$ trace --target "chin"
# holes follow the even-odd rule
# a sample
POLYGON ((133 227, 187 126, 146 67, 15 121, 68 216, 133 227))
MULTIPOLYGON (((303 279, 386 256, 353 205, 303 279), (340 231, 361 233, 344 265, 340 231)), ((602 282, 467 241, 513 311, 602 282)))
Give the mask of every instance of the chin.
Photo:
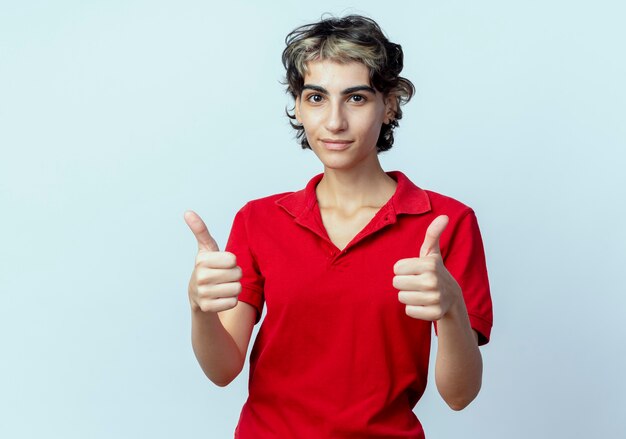
POLYGON ((352 160, 343 160, 339 159, 337 160, 321 160, 321 161, 325 168, 335 170, 347 170, 352 169, 358 166, 360 162, 352 160))
POLYGON ((331 157, 327 154, 322 154, 321 157, 318 154, 318 158, 325 168, 334 169, 338 170, 345 169, 345 170, 352 169, 359 166, 364 165, 368 162, 371 161, 372 157, 364 156, 356 156, 353 154, 346 154, 340 153, 335 156, 331 157))

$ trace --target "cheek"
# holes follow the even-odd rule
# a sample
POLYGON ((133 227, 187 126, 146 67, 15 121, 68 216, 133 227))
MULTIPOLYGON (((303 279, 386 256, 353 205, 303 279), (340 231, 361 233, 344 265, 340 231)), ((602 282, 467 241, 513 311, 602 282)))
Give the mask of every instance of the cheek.
POLYGON ((378 137, 382 126, 382 120, 378 117, 374 117, 367 119, 365 117, 361 123, 362 124, 361 128, 361 132, 365 133, 368 138, 374 138, 374 142, 378 137), (364 124, 363 121, 367 121, 364 124))
POLYGON ((301 115, 301 123, 304 129, 304 132, 308 139, 311 139, 319 135, 324 132, 324 123, 322 117, 318 114, 311 114, 310 112, 305 115, 301 115))
POLYGON ((314 140, 316 131, 316 127, 315 123, 311 119, 310 114, 304 117, 300 116, 300 122, 304 129, 304 134, 310 145, 313 150, 315 146, 314 140))
POLYGON ((307 113, 300 113, 299 120, 305 129, 305 131, 310 131, 314 129, 317 123, 316 122, 316 116, 310 112, 305 112, 307 113))
POLYGON ((311 134, 312 136, 313 131, 310 123, 305 119, 303 119, 301 123, 304 129, 304 132, 308 139, 311 134))

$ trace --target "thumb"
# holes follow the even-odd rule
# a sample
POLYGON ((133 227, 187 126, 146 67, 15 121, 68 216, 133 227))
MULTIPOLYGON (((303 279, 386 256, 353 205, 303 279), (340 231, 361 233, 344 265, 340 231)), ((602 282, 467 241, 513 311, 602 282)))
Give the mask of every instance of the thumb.
POLYGON ((423 243, 420 250, 420 258, 431 254, 441 254, 439 240, 442 233, 446 227, 449 221, 448 215, 440 215, 432 221, 427 229, 423 243))
POLYGON ((197 239, 199 250, 212 251, 220 251, 217 244, 210 234, 203 220, 194 211, 189 210, 184 213, 185 221, 197 239))

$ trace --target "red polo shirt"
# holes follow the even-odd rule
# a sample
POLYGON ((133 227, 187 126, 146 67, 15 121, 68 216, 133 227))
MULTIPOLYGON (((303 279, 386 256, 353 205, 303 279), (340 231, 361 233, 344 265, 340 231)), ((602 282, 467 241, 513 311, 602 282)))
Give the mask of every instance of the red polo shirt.
POLYGON ((431 323, 409 317, 392 284, 394 264, 400 259, 418 256, 428 225, 440 214, 448 214, 450 222, 439 240, 444 264, 461 286, 472 326, 480 335, 480 344, 488 342, 492 323, 492 309, 482 240, 473 210, 454 199, 417 187, 400 171, 386 172, 398 183, 393 196, 342 251, 330 241, 323 224, 314 189, 324 174, 314 176, 303 190, 275 195, 248 202, 235 217, 226 250, 234 253, 243 272, 241 300, 257 308, 257 323, 266 304, 267 312, 253 346, 250 357, 249 396, 242 410, 234 436, 241 439, 424 438, 422 427, 412 410, 424 392, 429 362, 431 323))

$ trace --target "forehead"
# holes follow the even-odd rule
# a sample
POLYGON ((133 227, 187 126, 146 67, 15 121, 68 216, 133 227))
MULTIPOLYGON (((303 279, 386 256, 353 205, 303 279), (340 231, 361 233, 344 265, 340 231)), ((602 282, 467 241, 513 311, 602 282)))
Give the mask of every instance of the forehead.
POLYGON ((362 63, 356 61, 344 63, 332 60, 316 60, 307 62, 307 70, 304 76, 304 83, 307 84, 321 86, 330 90, 335 89, 342 89, 353 86, 360 85, 370 85, 371 82, 368 67, 362 63))

